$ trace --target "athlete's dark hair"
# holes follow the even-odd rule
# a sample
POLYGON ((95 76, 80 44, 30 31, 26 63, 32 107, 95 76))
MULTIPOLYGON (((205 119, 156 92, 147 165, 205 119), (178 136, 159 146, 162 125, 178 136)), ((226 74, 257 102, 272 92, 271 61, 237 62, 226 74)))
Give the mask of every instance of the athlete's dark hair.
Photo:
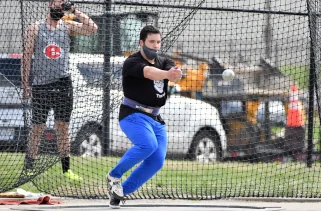
POLYGON ((56 0, 49 0, 49 4, 51 4, 56 0))
POLYGON ((151 25, 148 25, 146 26, 141 30, 140 35, 140 40, 145 41, 148 35, 151 34, 161 34, 159 30, 160 29, 158 29, 155 27, 151 25))

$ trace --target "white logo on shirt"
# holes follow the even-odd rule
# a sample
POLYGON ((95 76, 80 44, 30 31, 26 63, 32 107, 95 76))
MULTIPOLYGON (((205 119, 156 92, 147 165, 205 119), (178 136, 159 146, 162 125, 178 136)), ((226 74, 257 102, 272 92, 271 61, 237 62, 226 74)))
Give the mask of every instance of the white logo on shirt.
POLYGON ((154 81, 154 87, 157 92, 161 94, 164 92, 164 81, 162 80, 156 80, 158 81, 154 81))
POLYGON ((156 94, 156 97, 159 98, 163 98, 165 96, 165 92, 162 94, 156 94))

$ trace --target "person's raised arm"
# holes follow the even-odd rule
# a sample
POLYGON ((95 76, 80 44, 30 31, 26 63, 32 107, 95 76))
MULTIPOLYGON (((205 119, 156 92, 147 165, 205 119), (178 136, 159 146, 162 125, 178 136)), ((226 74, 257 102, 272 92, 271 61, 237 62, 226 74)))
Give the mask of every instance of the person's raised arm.
POLYGON ((72 36, 81 35, 86 35, 91 34, 97 32, 98 28, 98 27, 96 24, 89 16, 82 12, 76 9, 74 9, 74 13, 79 22, 73 21, 66 21, 66 22, 68 25, 70 31, 70 35, 72 36))

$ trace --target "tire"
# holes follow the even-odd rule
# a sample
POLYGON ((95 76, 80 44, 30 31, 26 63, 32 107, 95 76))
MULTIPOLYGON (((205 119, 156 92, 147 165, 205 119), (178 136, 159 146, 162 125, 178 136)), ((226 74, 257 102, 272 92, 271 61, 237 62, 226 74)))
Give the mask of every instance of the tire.
POLYGON ((101 125, 97 123, 93 122, 90 122, 81 127, 81 128, 77 133, 75 141, 72 144, 72 153, 75 155, 86 157, 86 156, 95 157, 101 157, 102 155, 102 134, 101 125))
POLYGON ((202 163, 215 162, 222 160, 222 156, 220 143, 217 135, 214 134, 213 131, 200 131, 194 138, 192 144, 190 148, 188 157, 192 160, 195 160, 202 163))

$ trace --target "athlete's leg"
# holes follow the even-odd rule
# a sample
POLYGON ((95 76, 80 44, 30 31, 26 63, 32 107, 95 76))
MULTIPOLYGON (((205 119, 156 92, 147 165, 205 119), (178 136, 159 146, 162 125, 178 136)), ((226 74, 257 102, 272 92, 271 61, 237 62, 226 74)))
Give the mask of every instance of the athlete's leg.
POLYGON ((52 101, 51 105, 54 111, 55 121, 55 126, 57 134, 57 142, 58 150, 60 154, 61 158, 65 158, 70 157, 70 147, 69 126, 73 105, 73 96, 72 83, 70 77, 65 77, 67 78, 62 78, 58 81, 52 84, 52 89, 58 91, 53 91, 51 102, 52 101))
POLYGON ((124 195, 129 194, 135 191, 151 178, 153 176, 163 167, 166 155, 167 147, 167 140, 166 127, 158 122, 154 121, 153 128, 157 139, 158 147, 150 156, 143 161, 141 165, 136 168, 126 180, 122 183, 124 195))
POLYGON ((49 96, 50 98, 50 93, 47 93, 47 87, 43 86, 33 86, 31 106, 32 110, 31 128, 28 135, 27 142, 28 140, 27 149, 25 163, 25 168, 28 169, 33 169, 35 160, 38 154, 38 151, 40 143, 42 133, 45 127, 45 125, 50 107, 48 100, 49 96))
POLYGON ((69 133, 69 124, 73 107, 73 93, 72 82, 70 77, 65 77, 67 78, 62 78, 53 85, 53 88, 60 91, 55 92, 53 99, 52 106, 54 111, 55 117, 55 126, 57 134, 57 145, 60 156, 61 157, 62 169, 64 176, 70 179, 80 181, 83 179, 77 175, 70 170, 70 151, 71 145, 69 133))
POLYGON ((154 120, 146 115, 138 113, 134 113, 120 121, 120 126, 126 135, 133 144, 133 146, 128 150, 120 160, 116 166, 110 171, 110 176, 117 178, 121 178, 123 174, 134 166, 150 156, 158 147, 157 140, 151 124, 154 120))
POLYGON ((31 130, 29 134, 28 140, 27 157, 31 158, 32 159, 36 159, 37 153, 38 155, 38 150, 40 143, 41 136, 45 126, 44 122, 43 124, 34 124, 31 126, 31 130))

